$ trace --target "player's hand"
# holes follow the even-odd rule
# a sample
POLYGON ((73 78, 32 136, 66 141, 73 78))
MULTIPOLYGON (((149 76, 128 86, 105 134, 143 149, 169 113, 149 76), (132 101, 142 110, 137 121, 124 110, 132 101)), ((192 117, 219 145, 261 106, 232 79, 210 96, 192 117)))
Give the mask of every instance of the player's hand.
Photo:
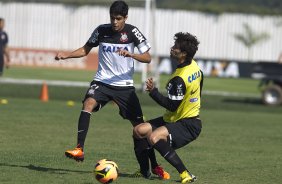
POLYGON ((131 53, 126 50, 117 50, 116 53, 120 56, 128 57, 132 57, 133 54, 131 53))
POLYGON ((155 88, 155 87, 154 83, 153 78, 149 78, 148 80, 147 78, 146 85, 146 89, 145 90, 150 92, 151 91, 155 88))
POLYGON ((58 55, 55 56, 55 60, 63 60, 67 58, 67 55, 64 53, 60 52, 56 54, 58 55))

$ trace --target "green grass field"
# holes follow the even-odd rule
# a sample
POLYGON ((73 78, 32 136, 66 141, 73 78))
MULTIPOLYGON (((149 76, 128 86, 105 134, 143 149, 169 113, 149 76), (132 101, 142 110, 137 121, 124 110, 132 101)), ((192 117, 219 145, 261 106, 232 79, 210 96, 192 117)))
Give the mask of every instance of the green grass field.
MULTIPOLYGON (((76 141, 77 121, 81 106, 80 101, 85 92, 85 88, 65 87, 55 87, 49 86, 50 101, 46 103, 41 102, 38 98, 40 91, 40 86, 35 86, 4 84, 0 84, 0 99, 7 99, 9 104, 0 104, 0 148, 0 183, 18 183, 23 184, 38 183, 83 184, 98 183, 93 177, 92 172, 95 162, 103 158, 113 159, 119 166, 120 175, 116 183, 122 184, 177 183, 178 177, 177 171, 171 166, 157 153, 158 161, 171 173, 171 180, 163 181, 153 178, 153 180, 137 179, 130 178, 129 175, 138 169, 137 163, 134 155, 131 134, 131 124, 119 116, 117 106, 109 104, 101 111, 92 115, 90 127, 85 147, 85 162, 77 163, 64 157, 64 151, 75 146, 76 141), (72 107, 66 105, 66 100, 74 100, 76 104, 72 107)), ((234 184, 241 183, 250 184, 281 183, 282 174, 282 149, 281 144, 282 132, 282 107, 268 107, 261 104, 260 99, 247 97, 228 97, 203 95, 201 117, 203 121, 203 130, 198 140, 177 151, 187 166, 198 178, 197 184, 234 184)), ((256 87, 259 82, 246 79, 225 79, 207 78, 205 82, 205 90, 221 89, 219 91, 226 91, 255 94, 260 94, 256 87), (215 89, 214 85, 219 85, 215 89)), ((86 72, 66 71, 65 77, 60 70, 45 70, 46 75, 36 71, 18 68, 16 78, 36 78, 52 80, 74 80, 75 76, 81 77, 81 81, 87 81, 92 78, 93 72, 86 72)), ((162 114, 164 110, 158 106, 145 94, 139 93, 140 98, 145 116, 149 119, 162 114)), ((6 71, 5 77, 13 77, 12 73, 17 69, 6 71)))

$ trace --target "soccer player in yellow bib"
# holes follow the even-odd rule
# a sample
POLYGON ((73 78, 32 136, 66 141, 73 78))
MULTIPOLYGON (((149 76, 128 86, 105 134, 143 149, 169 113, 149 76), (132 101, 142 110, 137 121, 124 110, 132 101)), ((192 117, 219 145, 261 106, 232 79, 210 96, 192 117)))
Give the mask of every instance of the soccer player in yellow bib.
POLYGON ((197 138, 201 132, 202 124, 199 116, 200 110, 201 94, 203 83, 203 74, 193 57, 198 49, 199 42, 196 37, 188 33, 179 32, 175 34, 174 38, 175 42, 170 52, 171 59, 178 63, 176 70, 172 75, 166 86, 167 93, 167 97, 162 95, 154 85, 153 79, 149 78, 146 82, 146 89, 153 100, 166 109, 166 113, 162 116, 151 120, 147 122, 137 125, 134 129, 134 136, 137 138, 147 138, 149 142, 172 166, 176 168, 180 175, 181 183, 189 183, 195 181, 196 177, 189 172, 177 154, 175 150, 188 144, 197 138))

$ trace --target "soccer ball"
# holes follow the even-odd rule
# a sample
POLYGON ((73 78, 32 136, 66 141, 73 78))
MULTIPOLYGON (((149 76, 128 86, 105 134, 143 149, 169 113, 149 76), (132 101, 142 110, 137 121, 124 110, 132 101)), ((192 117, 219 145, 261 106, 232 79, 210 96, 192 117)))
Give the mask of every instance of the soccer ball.
POLYGON ((99 182, 104 184, 108 184, 112 182, 117 179, 118 175, 118 168, 117 164, 113 161, 105 159, 101 159, 103 160, 98 161, 95 166, 94 173, 95 177, 99 182))

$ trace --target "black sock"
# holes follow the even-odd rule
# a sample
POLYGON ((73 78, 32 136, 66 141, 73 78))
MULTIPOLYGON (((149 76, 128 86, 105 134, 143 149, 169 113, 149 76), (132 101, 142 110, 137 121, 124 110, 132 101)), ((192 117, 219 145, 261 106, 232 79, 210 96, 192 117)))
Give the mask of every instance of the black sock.
POLYGON ((81 111, 81 113, 79 119, 78 126, 77 141, 77 145, 82 148, 84 147, 84 144, 88 130, 89 126, 91 113, 85 111, 81 111))
POLYGON ((187 170, 183 163, 177 154, 174 149, 171 148, 167 142, 163 140, 159 140, 154 146, 155 149, 159 151, 162 156, 174 167, 176 168, 179 173, 181 173, 186 170, 187 170))
POLYGON ((158 166, 158 165, 155 154, 154 150, 151 146, 151 148, 147 149, 149 159, 150 159, 151 164, 151 168, 153 169, 158 166))
POLYGON ((143 175, 146 176, 148 175, 149 169, 149 162, 148 151, 147 149, 149 145, 146 139, 139 139, 133 138, 134 142, 134 147, 135 155, 137 159, 140 166, 140 170, 143 175))

